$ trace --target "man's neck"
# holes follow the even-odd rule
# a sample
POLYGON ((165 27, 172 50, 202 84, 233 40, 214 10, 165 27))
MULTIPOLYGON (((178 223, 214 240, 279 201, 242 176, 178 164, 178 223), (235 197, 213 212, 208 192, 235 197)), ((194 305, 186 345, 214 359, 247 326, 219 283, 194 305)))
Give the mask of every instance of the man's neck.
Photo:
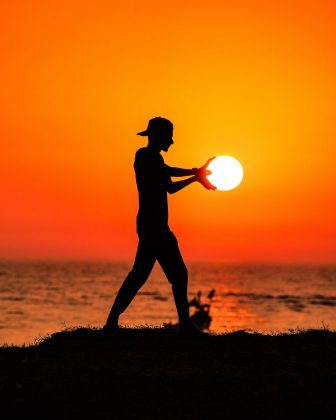
POLYGON ((151 143, 148 143, 147 148, 153 152, 156 153, 160 154, 161 150, 160 148, 155 145, 151 143))

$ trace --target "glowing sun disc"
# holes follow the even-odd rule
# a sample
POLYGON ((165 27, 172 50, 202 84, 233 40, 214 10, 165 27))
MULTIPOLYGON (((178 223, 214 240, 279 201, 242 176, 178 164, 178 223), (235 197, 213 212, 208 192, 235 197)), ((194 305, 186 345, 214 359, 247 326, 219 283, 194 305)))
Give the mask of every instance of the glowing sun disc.
POLYGON ((243 178, 243 170, 242 166, 239 161, 232 157, 228 156, 218 156, 208 165, 207 169, 212 172, 207 178, 218 190, 225 191, 231 190, 237 187, 241 182, 243 178))

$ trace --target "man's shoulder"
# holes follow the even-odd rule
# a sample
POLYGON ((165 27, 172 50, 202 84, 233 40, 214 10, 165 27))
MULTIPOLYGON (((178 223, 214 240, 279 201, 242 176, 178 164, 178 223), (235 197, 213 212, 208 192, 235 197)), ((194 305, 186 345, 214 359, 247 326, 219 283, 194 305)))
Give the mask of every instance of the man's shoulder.
POLYGON ((138 149, 135 154, 135 157, 138 158, 145 157, 149 155, 149 153, 147 152, 149 152, 147 147, 143 147, 139 149, 138 149))
POLYGON ((152 159, 147 148, 143 146, 143 148, 138 149, 136 153, 135 154, 134 167, 136 171, 136 172, 141 171, 142 171, 146 168, 152 166, 152 159))
POLYGON ((159 162, 163 162, 163 158, 160 153, 156 153, 146 147, 141 147, 143 148, 138 149, 135 155, 135 160, 136 162, 143 161, 159 162))
POLYGON ((135 154, 135 159, 134 163, 137 167, 140 163, 140 166, 143 162, 144 164, 147 163, 150 159, 150 157, 148 151, 146 147, 145 147, 138 149, 136 153, 135 154))

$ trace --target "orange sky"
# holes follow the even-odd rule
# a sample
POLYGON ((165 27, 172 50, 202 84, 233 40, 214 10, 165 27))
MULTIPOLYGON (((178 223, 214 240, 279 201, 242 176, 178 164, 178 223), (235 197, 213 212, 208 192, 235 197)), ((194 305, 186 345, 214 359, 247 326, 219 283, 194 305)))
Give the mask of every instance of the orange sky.
POLYGON ((184 167, 201 166, 209 156, 227 154, 236 157, 244 165, 245 179, 238 189, 228 192, 210 192, 195 184, 170 197, 170 226, 176 234, 186 259, 213 259, 225 261, 252 261, 335 262, 336 252, 335 99, 336 4, 332 1, 163 0, 63 1, 56 2, 13 0, 1 5, 0 24, 2 64, 0 68, 2 84, 0 97, 1 157, 0 258, 133 258, 136 244, 135 223, 137 196, 133 170, 134 152, 147 142, 134 134, 145 128, 149 118, 160 115, 172 120, 175 126, 174 145, 164 157, 169 165, 184 167))

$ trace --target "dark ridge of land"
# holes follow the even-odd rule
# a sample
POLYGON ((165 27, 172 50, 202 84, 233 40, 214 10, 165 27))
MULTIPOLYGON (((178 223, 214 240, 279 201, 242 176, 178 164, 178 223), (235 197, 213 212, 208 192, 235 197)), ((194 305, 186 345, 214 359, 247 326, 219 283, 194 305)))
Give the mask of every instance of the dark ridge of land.
POLYGON ((58 332, 29 347, 0 346, 0 415, 2 420, 19 418, 52 419, 221 419, 288 419, 306 416, 310 418, 336 418, 336 333, 325 329, 296 331, 287 334, 267 335, 245 331, 240 331, 213 336, 209 341, 196 342, 178 339, 174 330, 147 327, 139 329, 123 329, 125 339, 117 341, 102 339, 100 329, 80 328, 58 332))

